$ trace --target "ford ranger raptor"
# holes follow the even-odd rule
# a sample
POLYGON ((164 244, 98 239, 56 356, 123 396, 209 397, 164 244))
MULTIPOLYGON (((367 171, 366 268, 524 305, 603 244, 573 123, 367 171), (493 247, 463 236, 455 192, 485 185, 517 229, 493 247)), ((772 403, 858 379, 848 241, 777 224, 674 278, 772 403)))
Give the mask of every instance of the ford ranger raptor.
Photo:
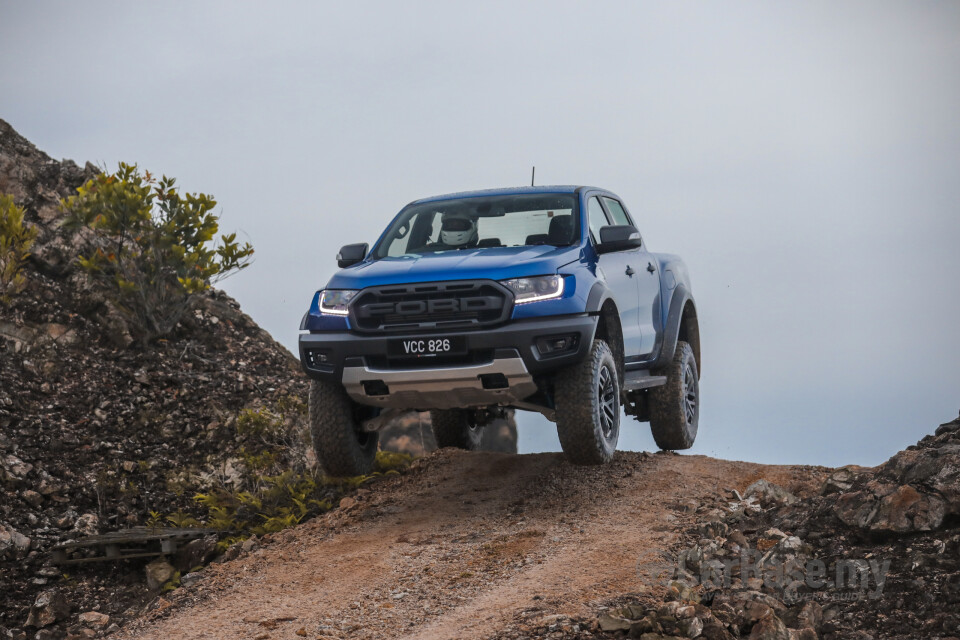
POLYGON ((695 441, 699 416, 700 341, 697 315, 686 265, 675 255, 650 252, 623 200, 607 190, 584 186, 541 186, 456 193, 417 200, 402 209, 370 249, 367 243, 342 246, 337 258, 340 269, 314 297, 300 327, 299 348, 302 365, 310 379, 309 420, 315 454, 324 471, 336 477, 369 473, 378 445, 378 431, 405 410, 430 411, 437 445, 477 449, 485 427, 509 408, 539 412, 556 425, 562 449, 572 464, 602 464, 613 458, 619 435, 621 411, 649 424, 658 447, 667 450, 688 449, 695 441))

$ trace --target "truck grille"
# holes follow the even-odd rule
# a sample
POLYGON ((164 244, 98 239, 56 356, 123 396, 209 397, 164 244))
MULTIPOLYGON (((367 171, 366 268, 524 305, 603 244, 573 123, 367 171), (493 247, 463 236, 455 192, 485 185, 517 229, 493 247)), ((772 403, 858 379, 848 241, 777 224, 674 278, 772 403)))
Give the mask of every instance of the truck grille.
POLYGON ((506 321, 512 309, 513 299, 509 291, 497 282, 480 280, 414 284, 374 287, 362 290, 351 302, 349 311, 352 326, 361 332, 390 331, 469 329, 492 325, 506 321))

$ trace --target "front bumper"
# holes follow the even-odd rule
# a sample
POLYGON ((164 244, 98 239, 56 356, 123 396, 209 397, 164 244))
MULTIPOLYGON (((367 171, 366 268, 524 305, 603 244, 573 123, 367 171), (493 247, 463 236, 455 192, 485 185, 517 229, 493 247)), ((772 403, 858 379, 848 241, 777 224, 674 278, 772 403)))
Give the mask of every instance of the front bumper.
POLYGON ((365 335, 349 332, 318 332, 301 334, 299 342, 300 358, 305 371, 310 377, 341 382, 356 401, 375 406, 412 409, 449 408, 518 402, 536 392, 536 377, 578 362, 588 353, 596 328, 596 318, 585 314, 514 321, 500 327, 472 331, 389 335, 365 335), (463 335, 467 344, 467 355, 451 359, 390 360, 386 357, 388 340, 421 337, 435 337, 445 335, 463 335), (577 336, 576 346, 560 354, 541 354, 536 344, 538 338, 573 334, 577 336))
POLYGON ((348 394, 359 403, 387 408, 410 409, 451 409, 495 404, 506 405, 519 402, 537 392, 537 386, 518 354, 514 352, 513 357, 499 357, 485 364, 424 369, 372 369, 366 366, 349 366, 344 368, 343 383, 348 394))

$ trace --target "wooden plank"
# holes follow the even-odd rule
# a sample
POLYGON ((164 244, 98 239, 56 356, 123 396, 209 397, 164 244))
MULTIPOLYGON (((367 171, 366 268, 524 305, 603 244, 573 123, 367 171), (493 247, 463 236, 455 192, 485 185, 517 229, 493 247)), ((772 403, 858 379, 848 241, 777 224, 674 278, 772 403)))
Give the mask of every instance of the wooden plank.
POLYGON ((81 539, 59 544, 54 548, 73 548, 94 546, 106 544, 140 543, 150 541, 161 541, 167 539, 189 539, 200 538, 216 532, 212 530, 200 528, 190 529, 170 529, 141 527, 85 537, 81 539))
POLYGON ((51 558, 55 564, 73 564, 102 561, 113 561, 134 558, 153 557, 175 553, 180 543, 217 533, 213 530, 201 528, 162 528, 137 527, 93 536, 55 545, 51 550, 51 558), (70 551, 88 550, 88 555, 81 558, 70 558, 70 551))
MULTIPOLYGON (((109 559, 102 556, 95 556, 97 557, 74 558, 66 559, 61 562, 57 562, 58 565, 68 565, 105 561, 109 559)), ((142 553, 123 555, 116 559, 120 560, 137 558, 158 557, 164 555, 156 551, 149 553, 142 553)))

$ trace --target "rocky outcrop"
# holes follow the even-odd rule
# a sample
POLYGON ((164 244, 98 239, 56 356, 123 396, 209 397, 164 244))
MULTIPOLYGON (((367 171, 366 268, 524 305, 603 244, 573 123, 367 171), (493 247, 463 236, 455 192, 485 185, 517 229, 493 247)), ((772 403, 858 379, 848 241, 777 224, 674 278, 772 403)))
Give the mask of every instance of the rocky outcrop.
POLYGON ((88 162, 83 168, 70 160, 57 161, 52 159, 19 134, 6 122, 0 119, 0 192, 12 195, 17 203, 27 209, 26 220, 34 225, 39 232, 31 260, 34 266, 45 273, 63 275, 71 268, 75 255, 73 234, 62 229, 61 199, 75 193, 75 189, 97 173, 98 169, 88 162))
POLYGON ((875 474, 864 474, 851 481, 847 490, 832 492, 835 480, 824 491, 835 495, 829 506, 835 515, 848 526, 879 533, 896 533, 900 534, 936 530, 948 519, 960 516, 960 418, 939 427, 934 435, 928 436, 915 445, 897 454, 881 466, 875 474))
POLYGON ((666 603, 655 606, 644 601, 608 608, 593 623, 602 637, 669 638, 824 640, 887 638, 960 638, 960 534, 957 497, 960 487, 960 417, 874 469, 841 468, 828 475, 817 495, 800 497, 763 478, 741 492, 733 491, 695 509, 702 517, 670 560, 653 563, 649 574, 666 586, 666 603))

